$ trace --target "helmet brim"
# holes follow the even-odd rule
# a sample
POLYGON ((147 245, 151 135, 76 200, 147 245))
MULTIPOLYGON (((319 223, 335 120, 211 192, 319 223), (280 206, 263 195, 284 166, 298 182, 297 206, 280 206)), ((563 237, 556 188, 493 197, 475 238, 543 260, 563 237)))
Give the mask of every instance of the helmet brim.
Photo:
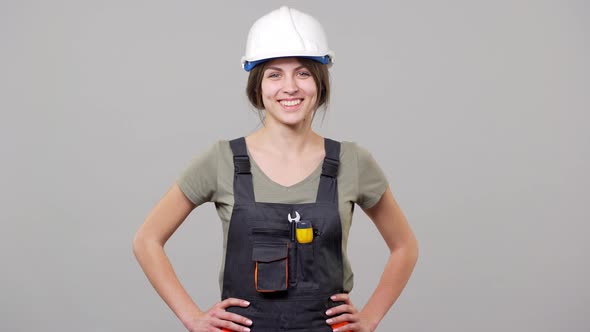
POLYGON ((297 57, 306 58, 319 62, 323 64, 328 64, 332 63, 331 57, 328 55, 324 55, 326 56, 292 56, 276 57, 263 59, 252 61, 244 61, 242 65, 245 71, 249 72, 250 71, 256 66, 264 62, 274 59, 278 58, 291 57, 297 57))

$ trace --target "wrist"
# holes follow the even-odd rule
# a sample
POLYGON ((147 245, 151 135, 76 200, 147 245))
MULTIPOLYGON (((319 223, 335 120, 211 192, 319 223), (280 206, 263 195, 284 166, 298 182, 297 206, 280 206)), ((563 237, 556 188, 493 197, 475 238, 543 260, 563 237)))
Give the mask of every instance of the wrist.
POLYGON ((368 327, 371 332, 376 331, 377 327, 380 322, 380 318, 374 317, 368 313, 364 311, 360 311, 362 312, 359 312, 359 317, 364 324, 368 327))
POLYGON ((199 317, 206 314, 205 312, 199 310, 195 310, 193 311, 185 314, 178 318, 180 319, 180 320, 187 330, 190 330, 190 328, 195 320, 199 317))

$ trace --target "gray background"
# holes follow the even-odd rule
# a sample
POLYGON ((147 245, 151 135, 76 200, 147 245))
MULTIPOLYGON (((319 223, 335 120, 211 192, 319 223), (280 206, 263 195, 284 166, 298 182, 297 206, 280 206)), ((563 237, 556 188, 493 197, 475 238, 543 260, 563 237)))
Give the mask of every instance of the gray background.
MULTIPOLYGON (((151 287, 132 255, 132 239, 140 224, 191 158, 217 139, 242 136, 257 128, 258 119, 248 106, 243 92, 247 75, 240 67, 247 31, 255 19, 284 3, 316 16, 324 26, 337 59, 332 71, 334 97, 325 122, 317 121, 316 128, 324 136, 357 142, 371 151, 391 181, 392 190, 420 241, 420 258, 408 286, 378 331, 590 331, 589 209, 590 75, 589 1, 283 1, 27 1, 0 1, 1 214, 0 331, 181 331, 185 329, 151 287)), ((204 310, 218 300, 217 274, 221 256, 221 228, 212 203, 194 210, 165 248, 184 286, 204 310)), ((370 221, 359 209, 355 215, 349 249, 356 278, 353 300, 361 308, 378 282, 388 251, 370 221)))

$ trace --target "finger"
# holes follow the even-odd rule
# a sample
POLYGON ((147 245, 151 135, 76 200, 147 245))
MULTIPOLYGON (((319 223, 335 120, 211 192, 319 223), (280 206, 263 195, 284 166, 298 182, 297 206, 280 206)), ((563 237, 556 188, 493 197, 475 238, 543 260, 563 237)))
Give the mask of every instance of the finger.
POLYGON ((250 303, 248 301, 240 299, 234 298, 227 298, 219 303, 220 307, 224 309, 229 308, 227 307, 235 306, 246 307, 250 305, 250 303))
POLYGON ((213 322, 213 326, 217 327, 223 331, 225 330, 243 332, 247 332, 251 330, 247 327, 245 327, 229 321, 216 318, 213 322))
POLYGON ((240 315, 233 313, 225 311, 221 313, 217 316, 217 317, 223 320, 230 321, 241 324, 241 325, 245 325, 249 326, 252 325, 252 321, 249 319, 240 315))
POLYGON ((358 316, 357 315, 349 314, 345 314, 330 318, 326 320, 326 324, 333 325, 345 322, 350 323, 358 322, 359 320, 358 316))
POLYGON ((326 315, 331 316, 332 316, 344 313, 349 313, 354 314, 358 312, 356 308, 354 306, 346 304, 344 304, 329 309, 326 311, 326 315))
POLYGON ((340 293, 331 296, 331 300, 336 301, 343 301, 348 304, 352 304, 350 299, 349 294, 344 293, 340 293))

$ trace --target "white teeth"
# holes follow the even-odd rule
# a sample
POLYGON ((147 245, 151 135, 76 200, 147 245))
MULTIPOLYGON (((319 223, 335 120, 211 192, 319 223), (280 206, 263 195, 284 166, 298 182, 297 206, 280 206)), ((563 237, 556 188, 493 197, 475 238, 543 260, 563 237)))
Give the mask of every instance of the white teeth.
POLYGON ((301 99, 297 99, 295 100, 284 100, 280 101, 281 104, 287 106, 293 106, 297 105, 301 103, 301 99))

